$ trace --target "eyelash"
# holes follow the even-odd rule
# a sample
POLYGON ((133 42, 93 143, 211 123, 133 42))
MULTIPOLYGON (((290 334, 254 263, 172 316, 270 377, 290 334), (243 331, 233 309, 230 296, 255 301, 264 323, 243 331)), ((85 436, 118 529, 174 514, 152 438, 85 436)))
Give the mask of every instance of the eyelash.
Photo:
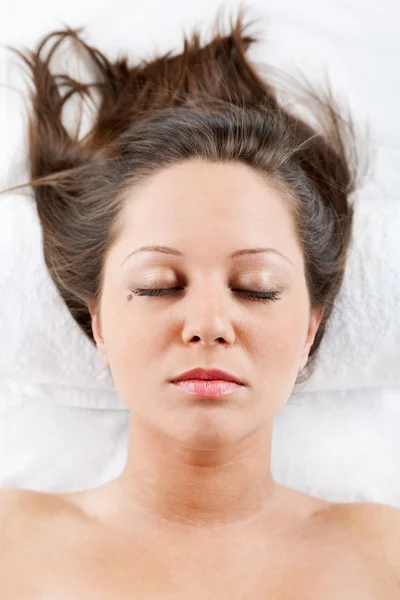
MULTIPOLYGON (((241 293, 245 296, 253 300, 258 301, 268 302, 270 301, 275 302, 279 300, 280 296, 279 292, 260 292, 244 290, 235 289, 231 291, 235 291, 241 293)), ((180 287, 175 287, 173 288, 145 289, 129 290, 133 293, 139 296, 163 296, 170 295, 174 292, 183 289, 180 287)))

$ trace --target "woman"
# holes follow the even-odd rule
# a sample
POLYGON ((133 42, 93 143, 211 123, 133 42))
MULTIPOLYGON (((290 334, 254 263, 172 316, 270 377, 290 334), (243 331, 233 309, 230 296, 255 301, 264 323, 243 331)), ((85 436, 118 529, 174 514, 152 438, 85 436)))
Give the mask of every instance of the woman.
POLYGON ((314 126, 285 108, 275 88, 258 74, 245 53, 256 38, 244 34, 242 13, 227 36, 217 32, 209 45, 201 46, 196 33, 181 53, 130 66, 125 57, 111 62, 98 50, 89 46, 70 28, 46 37, 34 53, 20 54, 31 70, 34 87, 29 125, 29 158, 33 187, 42 229, 45 263, 71 314, 98 351, 131 415, 127 461, 120 476, 104 485, 77 493, 47 494, 26 490, 2 490, 1 500, 2 521, 0 575, 2 597, 16 600, 80 598, 177 598, 399 599, 400 595, 399 510, 379 504, 333 504, 274 483, 270 468, 273 419, 291 395, 295 384, 310 378, 320 342, 343 280, 354 214, 349 199, 359 176, 351 118, 345 121, 329 92, 325 98, 309 88, 306 106, 313 107, 314 126), (86 51, 99 78, 91 85, 49 73, 49 59, 59 43, 69 35, 86 51), (62 103, 73 93, 88 94, 95 85, 102 98, 93 128, 81 139, 65 130, 61 118, 62 103), (57 40, 44 59, 43 46, 53 35, 57 40), (62 98, 61 83, 71 89, 62 98))

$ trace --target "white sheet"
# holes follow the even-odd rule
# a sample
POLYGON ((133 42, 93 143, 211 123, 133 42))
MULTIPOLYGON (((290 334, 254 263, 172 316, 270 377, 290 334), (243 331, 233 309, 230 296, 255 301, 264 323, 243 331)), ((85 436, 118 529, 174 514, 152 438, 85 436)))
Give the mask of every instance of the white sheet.
MULTIPOLYGON (((377 150, 373 175, 363 194, 363 199, 379 203, 400 202, 400 122, 398 118, 400 39, 398 33, 400 10, 398 0, 367 1, 307 0, 299 4, 293 0, 272 0, 266 4, 260 0, 251 4, 253 16, 263 15, 265 27, 257 26, 269 43, 254 48, 251 53, 255 60, 267 60, 288 70, 299 68, 316 80, 326 66, 336 90, 347 100, 360 121, 370 119, 377 150)), ((400 422, 400 387, 387 380, 380 387, 361 390, 302 393, 292 399, 276 418, 273 448, 273 471, 277 481, 306 492, 336 501, 381 501, 400 507, 400 444, 398 438, 400 422)), ((0 393, 0 485, 32 488, 47 491, 69 491, 91 487, 115 477, 124 465, 129 413, 121 406, 106 410, 106 396, 96 395, 97 380, 94 386, 93 409, 63 405, 58 398, 70 399, 80 392, 78 388, 59 387, 47 400, 34 388, 12 389, 3 378, 0 393)), ((172 1, 167 3, 150 0, 140 5, 121 0, 83 3, 73 0, 66 4, 55 4, 45 0, 29 3, 25 0, 7 2, 0 20, 0 42, 31 47, 42 35, 66 22, 73 26, 87 26, 87 40, 115 53, 126 51, 141 55, 181 48, 181 29, 190 30, 196 25, 206 32, 215 15, 216 4, 211 0, 200 3, 172 1)), ((9 173, 23 157, 21 109, 15 93, 0 88, 5 104, 0 111, 0 182, 2 187, 24 181, 23 172, 9 173)), ((0 50, 0 84, 17 85, 15 67, 10 65, 8 52, 0 50)), ((378 328, 376 334, 377 347, 384 342, 386 332, 378 328)), ((228 10, 238 6, 238 2, 224 2, 228 10)), ((399 298, 383 296, 382 302, 392 302, 399 298)), ((21 297, 16 294, 15 303, 21 303, 21 297)), ((71 331, 74 336, 74 325, 71 319, 71 331)), ((367 262, 365 269, 373 269, 367 262)))

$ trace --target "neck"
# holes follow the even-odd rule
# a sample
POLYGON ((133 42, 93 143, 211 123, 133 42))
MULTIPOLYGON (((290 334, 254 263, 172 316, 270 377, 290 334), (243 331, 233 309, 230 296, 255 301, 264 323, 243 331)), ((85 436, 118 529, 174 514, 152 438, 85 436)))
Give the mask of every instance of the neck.
POLYGON ((134 508, 154 519, 174 524, 204 527, 227 526, 250 521, 264 514, 272 504, 274 493, 279 486, 273 481, 270 470, 272 422, 242 440, 216 449, 194 449, 149 428, 131 414, 127 460, 123 472, 114 482, 114 491, 118 490, 118 509, 122 516, 134 508))

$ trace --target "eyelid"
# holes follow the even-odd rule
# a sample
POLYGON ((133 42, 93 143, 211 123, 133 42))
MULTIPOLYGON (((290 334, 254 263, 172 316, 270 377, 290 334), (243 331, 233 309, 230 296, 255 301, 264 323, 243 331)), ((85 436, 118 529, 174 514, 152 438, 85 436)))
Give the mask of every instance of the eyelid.
MULTIPOLYGON (((238 288, 233 288, 232 292, 243 295, 241 296, 253 301, 257 301, 267 303, 280 301, 283 289, 282 288, 269 291, 262 291, 238 288)), ((166 297, 171 296, 178 292, 182 292, 182 286, 177 286, 170 288, 166 287, 162 288, 140 288, 135 290, 131 289, 130 291, 134 294, 140 297, 166 297)))
MULTIPOLYGON (((261 269, 255 266, 242 272, 235 271, 231 276, 228 285, 229 287, 242 288, 260 292, 273 291, 283 291, 286 286, 281 277, 277 276, 275 269, 265 268, 265 264, 261 269)), ((144 289, 147 287, 168 288, 166 287, 183 286, 185 289, 188 285, 188 279, 184 272, 180 269, 172 268, 168 268, 158 265, 148 267, 144 272, 140 278, 136 279, 135 283, 129 286, 129 288, 144 289)))
MULTIPOLYGON (((147 270, 142 277, 142 280, 147 283, 148 282, 155 285, 158 281, 162 282, 166 285, 172 284, 172 282, 177 280, 177 276, 175 273, 166 271, 165 269, 161 269, 156 269, 147 270)), ((179 275, 178 279, 180 279, 179 275)))

